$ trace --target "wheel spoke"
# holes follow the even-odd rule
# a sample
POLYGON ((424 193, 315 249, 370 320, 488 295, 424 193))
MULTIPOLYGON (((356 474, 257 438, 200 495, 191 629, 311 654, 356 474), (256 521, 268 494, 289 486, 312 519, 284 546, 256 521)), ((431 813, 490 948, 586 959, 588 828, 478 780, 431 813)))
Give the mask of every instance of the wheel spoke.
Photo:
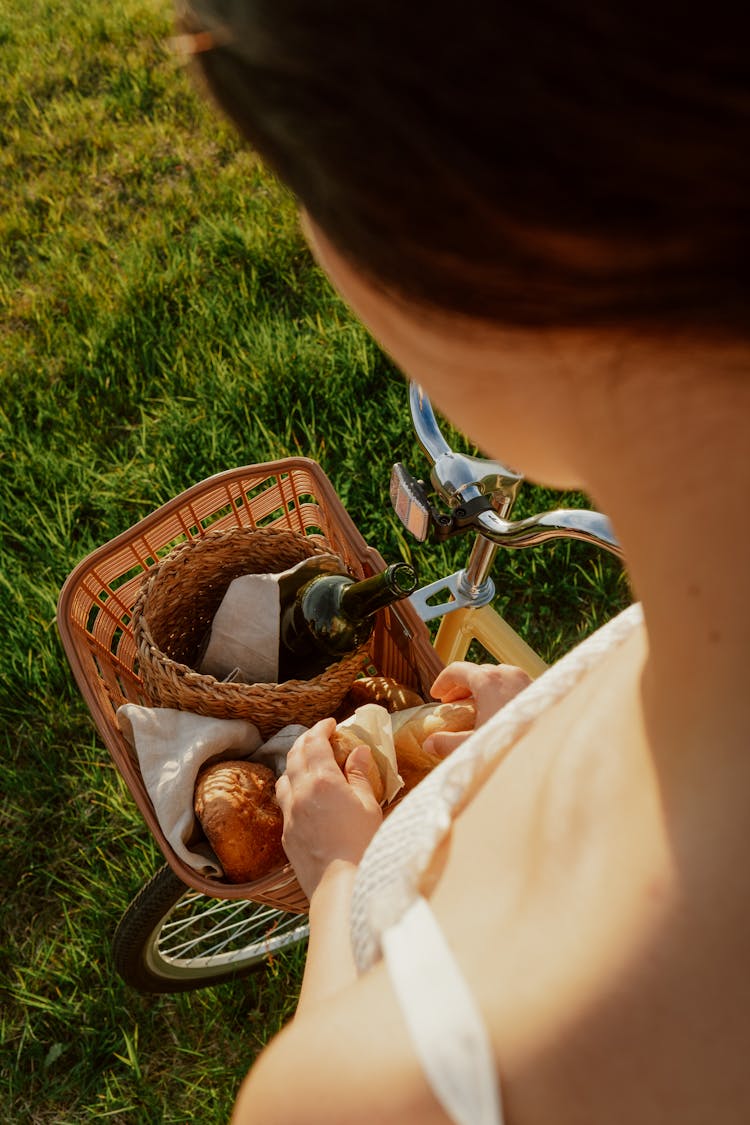
MULTIPOLYGON (((179 912, 185 916, 177 917, 170 921, 166 922, 162 928, 162 935, 168 934, 174 936, 199 923, 206 929, 206 922, 210 919, 220 919, 228 914, 228 909, 226 903, 222 903, 217 907, 210 907, 199 912, 197 910, 190 913, 179 912)), ((239 904, 233 903, 231 911, 228 915, 230 919, 238 915, 242 918, 243 910, 246 909, 246 904, 239 904)), ((176 907, 174 913, 176 914, 180 908, 176 907)))
POLYGON ((119 972, 127 982, 144 991, 179 991, 213 984, 261 966, 270 955, 303 942, 309 932, 307 916, 243 899, 217 899, 181 886, 169 868, 161 869, 133 902, 122 919, 115 937, 115 959, 119 972))
POLYGON ((151 955, 167 966, 188 968, 195 965, 204 968, 208 965, 224 966, 250 957, 257 959, 276 948, 301 940, 307 933, 306 917, 245 901, 211 899, 197 893, 188 893, 178 902, 162 924, 154 939, 151 955))
MULTIPOLYGON (((236 919, 230 918, 221 924, 213 926, 210 930, 201 932, 183 942, 176 944, 164 940, 166 934, 162 932, 159 948, 164 955, 175 957, 183 955, 198 946, 203 946, 210 939, 215 940, 226 934, 224 940, 203 951, 204 955, 225 948, 235 937, 255 935, 261 940, 265 937, 267 932, 273 933, 275 926, 261 925, 255 917, 248 919, 240 917, 236 919)), ((193 921, 202 924, 203 919, 188 919, 178 932, 183 932, 193 921)), ((172 933, 168 936, 173 939, 176 934, 172 933)))

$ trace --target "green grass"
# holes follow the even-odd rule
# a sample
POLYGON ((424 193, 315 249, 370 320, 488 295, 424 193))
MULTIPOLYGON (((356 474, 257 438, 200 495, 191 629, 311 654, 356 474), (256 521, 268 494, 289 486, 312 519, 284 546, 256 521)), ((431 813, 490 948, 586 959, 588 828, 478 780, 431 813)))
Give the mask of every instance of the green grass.
MULTIPOLYGON (((173 998, 139 997, 117 981, 108 948, 117 917, 161 860, 78 697, 56 635, 55 604, 62 581, 78 560, 183 488, 223 468, 300 453, 319 460, 363 534, 389 558, 412 558, 412 547, 391 517, 387 497, 389 466, 396 459, 423 473, 407 420, 404 382, 334 296, 301 241, 292 201, 201 100, 163 44, 169 33, 169 7, 158 0, 0 2, 0 680, 0 777, 4 886, 0 938, 2 1013, 0 1120, 11 1123, 226 1121, 237 1085, 261 1046, 294 1010, 300 958, 277 959, 266 972, 242 983, 173 998)), ((629 600, 618 564, 576 543, 500 557, 497 568, 498 604, 514 626, 550 660, 629 600)), ((425 580, 457 568, 462 548, 454 544, 413 550, 425 580)), ((517 512, 559 504, 561 499, 527 488, 517 512)))

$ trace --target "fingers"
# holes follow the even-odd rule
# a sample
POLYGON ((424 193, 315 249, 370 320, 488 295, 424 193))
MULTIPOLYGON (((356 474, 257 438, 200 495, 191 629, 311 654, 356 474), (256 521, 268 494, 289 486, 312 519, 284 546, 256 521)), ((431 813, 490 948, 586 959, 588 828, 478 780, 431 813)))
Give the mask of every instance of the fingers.
POLYGON ((428 754, 432 754, 441 759, 449 756, 468 736, 469 732, 437 732, 426 739, 423 745, 423 750, 428 754))
POLYGON ((335 767, 335 761, 330 743, 330 739, 336 726, 335 719, 327 718, 318 722, 298 738, 287 755, 286 770, 292 780, 303 774, 332 765, 335 767))
POLYGON ((305 732, 297 739, 287 755, 285 772, 277 779, 275 789, 276 797, 285 819, 289 813, 295 792, 309 785, 312 778, 317 777, 331 769, 338 775, 339 771, 336 765, 329 739, 335 727, 335 719, 326 719, 319 722, 305 732))
POLYGON ((433 696, 444 702, 454 702, 472 695, 477 705, 477 726, 482 725, 493 714, 508 702, 531 682, 530 677, 520 668, 510 665, 474 664, 470 662, 455 662, 444 669, 435 680, 432 689, 433 696))
POLYGON ((370 748, 364 744, 355 748, 349 755, 346 761, 344 769, 347 780, 362 801, 366 802, 372 799, 379 805, 384 798, 384 785, 370 748))
POLYGON ((336 763, 329 738, 336 723, 326 720, 311 728, 296 741, 288 756, 286 772, 276 781, 276 796, 284 818, 283 846, 304 891, 310 897, 328 867, 333 861, 342 859, 357 864, 382 820, 382 812, 375 797, 368 771, 371 767, 380 778, 369 748, 361 746, 352 751, 342 771, 336 763))
POLYGON ((442 702, 452 702, 470 697, 472 693, 470 683, 473 672, 478 666, 469 662, 453 662, 440 672, 434 682, 431 689, 431 695, 442 702))
POLYGON ((286 820, 290 804, 292 798, 291 783, 286 772, 278 776, 275 786, 275 792, 276 798, 285 820, 286 820))
POLYGON ((523 669, 510 665, 501 664, 496 666, 484 666, 489 669, 486 680, 481 685, 481 689, 492 690, 496 691, 500 707, 508 702, 531 683, 531 678, 523 669))
POLYGON ((380 773, 369 747, 363 744, 354 748, 339 768, 330 740, 336 726, 334 719, 325 719, 316 724, 298 738, 287 755, 286 770, 276 782, 276 797, 283 811, 290 806, 293 796, 309 790, 319 781, 335 782, 344 778, 356 790, 359 797, 369 800, 374 796, 378 805, 384 796, 384 787, 380 773))

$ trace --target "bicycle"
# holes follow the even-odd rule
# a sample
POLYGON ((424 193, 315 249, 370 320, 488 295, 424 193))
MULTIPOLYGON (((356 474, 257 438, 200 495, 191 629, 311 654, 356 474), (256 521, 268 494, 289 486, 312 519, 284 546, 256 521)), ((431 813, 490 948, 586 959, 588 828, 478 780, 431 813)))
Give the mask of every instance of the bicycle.
MULTIPOLYGON (((145 574, 179 542, 200 537, 209 529, 282 526, 326 538, 355 573, 372 573, 386 565, 378 553, 364 542, 319 466, 305 458, 294 458, 223 472, 193 486, 84 559, 68 576, 58 600, 58 628, 71 668, 99 732, 167 860, 130 903, 116 929, 113 942, 115 968, 126 983, 143 992, 179 992, 212 985, 261 969, 275 952, 295 946, 307 938, 306 902, 289 868, 253 886, 252 900, 241 889, 196 875, 177 859, 163 836, 134 759, 114 716, 123 701, 144 702, 130 617, 145 574)), ((605 516, 586 510, 555 510, 514 522, 508 519, 523 477, 500 463, 457 453, 447 444, 423 389, 412 383, 408 397, 417 439, 430 465, 430 483, 443 509, 430 502, 427 484, 414 478, 401 462, 393 466, 390 486, 391 502, 404 527, 419 541, 470 534, 474 537, 466 567, 417 590, 409 600, 381 613, 373 642, 373 667, 417 686, 426 699, 437 672, 450 661, 464 658, 474 638, 498 661, 523 667, 533 679, 546 665, 491 606, 495 590, 490 573, 499 546, 521 549, 553 538, 578 538, 619 555, 619 547, 605 516), (433 644, 427 624, 438 619, 440 624, 433 644)))

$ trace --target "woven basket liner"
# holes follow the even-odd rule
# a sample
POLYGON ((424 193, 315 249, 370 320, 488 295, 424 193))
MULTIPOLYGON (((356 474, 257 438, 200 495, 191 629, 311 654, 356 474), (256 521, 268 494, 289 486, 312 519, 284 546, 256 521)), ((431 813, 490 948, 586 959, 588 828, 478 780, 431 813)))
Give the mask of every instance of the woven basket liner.
MULTIPOLYGON (((283 910, 305 913, 308 903, 289 865, 249 884, 232 884, 199 874, 177 856, 163 834, 134 755, 117 724, 115 711, 124 702, 148 704, 133 629, 133 612, 145 579, 177 538, 197 543, 217 529, 226 530, 238 527, 291 530, 322 549, 338 554, 355 577, 366 577, 386 566, 380 554, 365 542, 319 465, 305 457, 289 459, 228 470, 194 485, 82 560, 65 581, 58 603, 57 625, 75 679, 103 740, 165 859, 187 887, 218 899, 247 899, 283 910)), ((428 698, 429 688, 442 666, 432 646, 427 629, 407 600, 379 612, 370 646, 373 669, 395 678, 428 698)))
POLYGON ((151 704, 218 718, 242 718, 255 724, 265 740, 290 723, 310 726, 336 711, 352 683, 370 657, 366 644, 309 680, 291 680, 280 683, 225 683, 194 670, 201 646, 215 614, 231 582, 242 574, 276 573, 329 549, 307 536, 281 529, 235 528, 227 531, 209 532, 200 539, 181 545, 150 571, 134 608, 133 627, 143 684, 151 704))

